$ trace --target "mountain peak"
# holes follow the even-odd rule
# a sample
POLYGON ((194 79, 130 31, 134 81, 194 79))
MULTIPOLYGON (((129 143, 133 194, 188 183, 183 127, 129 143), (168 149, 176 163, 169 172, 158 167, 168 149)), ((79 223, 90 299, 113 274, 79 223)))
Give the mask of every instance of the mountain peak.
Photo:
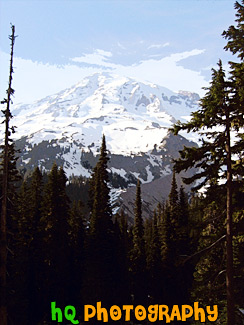
MULTIPOLYGON (((26 153, 45 142, 52 147, 60 146, 65 153, 69 149, 72 154, 62 155, 66 159, 73 159, 79 166, 82 152, 92 152, 93 155, 98 155, 102 136, 104 133, 107 140, 107 147, 111 154, 127 156, 146 153, 160 146, 161 141, 166 137, 169 128, 177 119, 182 119, 196 109, 198 98, 183 92, 178 94, 158 85, 142 83, 129 78, 112 75, 108 73, 98 73, 85 78, 75 85, 56 94, 27 105, 17 105, 13 107, 14 122, 18 127, 16 134, 16 139, 25 138, 26 143, 23 149, 26 153)), ((66 172, 71 168, 66 165, 66 172)), ((61 154, 57 153, 57 160, 61 154)), ((77 175, 80 171, 77 166, 77 175)))

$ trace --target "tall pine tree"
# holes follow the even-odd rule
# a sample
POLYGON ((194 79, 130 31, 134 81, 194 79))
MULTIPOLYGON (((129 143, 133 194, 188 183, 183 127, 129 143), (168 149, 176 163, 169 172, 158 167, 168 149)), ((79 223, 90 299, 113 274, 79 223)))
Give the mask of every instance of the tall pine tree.
POLYGON ((31 235, 31 240, 29 246, 29 259, 28 282, 29 304, 29 323, 33 324, 41 319, 44 308, 43 307, 43 298, 41 294, 42 288, 42 281, 43 277, 42 270, 42 261, 40 252, 41 252, 43 248, 42 243, 41 219, 42 213, 43 187, 43 176, 39 168, 37 166, 32 173, 29 188, 29 199, 30 217, 28 222, 31 235))
POLYGON ((136 189, 136 193, 134 213, 134 223, 132 231, 133 235, 133 244, 131 257, 132 269, 132 284, 134 300, 134 304, 146 304, 146 293, 147 289, 145 285, 146 275, 146 257, 145 250, 144 231, 144 227, 142 215, 142 207, 141 188, 140 181, 138 180, 136 189))
MULTIPOLYGON (((2 186, 2 203, 1 208, 0 231, 0 323, 3 325, 7 325, 7 273, 7 219, 8 215, 7 210, 7 206, 9 190, 9 152, 10 148, 9 137, 11 133, 11 129, 9 123, 12 116, 10 110, 11 97, 14 93, 14 89, 12 87, 13 61, 13 51, 15 39, 15 26, 12 26, 12 33, 9 38, 11 41, 10 69, 9 80, 9 86, 7 92, 7 98, 2 101, 1 104, 6 104, 6 109, 2 111, 5 118, 4 122, 5 126, 5 135, 3 151, 3 163, 2 186)), ((12 127, 12 133, 14 130, 12 127)))
MULTIPOLYGON (((43 267, 45 282, 43 293, 45 296, 46 303, 57 300, 61 306, 65 306, 69 299, 70 278, 69 265, 69 261, 70 255, 68 235, 69 233, 69 226, 68 222, 69 216, 69 200, 66 191, 66 185, 67 179, 63 169, 54 164, 48 177, 48 181, 44 189, 43 206, 42 219, 41 217, 43 244, 43 267)), ((44 309, 48 311, 48 304, 44 309)))
POLYGON ((238 152, 238 143, 231 146, 231 132, 236 130, 236 122, 239 126, 243 123, 240 119, 240 109, 233 103, 231 90, 229 84, 226 80, 221 61, 218 62, 218 70, 213 70, 211 85, 200 104, 200 109, 192 114, 191 120, 187 123, 177 123, 174 127, 175 134, 182 130, 197 132, 201 132, 204 136, 202 139, 202 145, 198 148, 185 148, 180 153, 181 157, 175 161, 175 167, 177 172, 194 166, 199 168, 199 172, 184 181, 190 183, 196 180, 200 180, 196 188, 200 188, 204 185, 209 185, 213 183, 217 183, 220 179, 226 179, 226 227, 227 259, 226 274, 227 278, 226 282, 227 290, 227 306, 228 324, 234 324, 234 305, 233 282, 233 258, 232 239, 233 235, 232 230, 232 214, 233 160, 234 154, 238 152))
POLYGON ((90 184, 90 198, 91 216, 90 218, 88 248, 87 255, 88 253, 87 263, 88 267, 86 271, 86 284, 88 296, 86 301, 90 301, 94 303, 98 301, 103 301, 104 305, 110 305, 116 297, 113 288, 116 281, 116 273, 115 275, 116 266, 114 262, 115 258, 114 229, 112 219, 112 214, 110 202, 107 165, 109 160, 107 152, 105 136, 103 134, 100 156, 98 161, 94 169, 92 178, 90 184))

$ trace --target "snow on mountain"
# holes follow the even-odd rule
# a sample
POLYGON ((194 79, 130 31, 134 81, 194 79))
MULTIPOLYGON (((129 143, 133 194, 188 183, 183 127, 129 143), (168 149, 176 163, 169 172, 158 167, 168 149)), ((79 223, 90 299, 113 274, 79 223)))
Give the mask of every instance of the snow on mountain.
MULTIPOLYGON (((106 136, 108 150, 111 154, 124 156, 139 155, 160 147, 162 141, 167 135, 169 127, 178 119, 184 120, 191 112, 197 108, 198 95, 186 92, 174 93, 166 88, 151 84, 141 83, 128 78, 102 73, 85 78, 79 83, 70 88, 31 104, 13 106, 12 111, 14 118, 14 124, 18 127, 15 135, 22 152, 22 160, 20 165, 32 167, 34 160, 30 153, 34 153, 37 146, 42 149, 43 153, 36 162, 48 170, 44 163, 54 158, 55 160, 62 159, 65 170, 68 176, 72 174, 77 175, 90 176, 89 168, 85 168, 81 163, 83 156, 92 153, 95 157, 99 151, 102 134, 106 136), (50 146, 56 157, 48 157, 47 152, 50 146), (44 151, 45 143, 46 154, 44 151)), ((151 171, 147 168, 147 183, 153 179, 151 171)), ((150 156, 152 166, 158 158, 150 156)), ((135 171, 133 176, 138 176, 135 171)), ((119 173, 124 173, 122 169, 119 173)))
MULTIPOLYGON (((108 166, 110 175, 111 197, 114 213, 121 205, 132 218, 133 210, 134 191, 133 186, 137 183, 137 179, 141 180, 144 204, 147 208, 147 213, 153 210, 157 203, 168 196, 168 189, 172 171, 172 158, 176 158, 184 146, 194 146, 194 138, 188 134, 184 137, 179 135, 174 137, 167 129, 176 121, 189 119, 190 113, 198 108, 199 95, 193 93, 182 91, 175 93, 166 88, 153 84, 142 83, 128 78, 102 73, 88 77, 70 88, 28 105, 15 105, 10 108, 14 117, 11 123, 18 127, 14 135, 16 146, 20 151, 20 156, 17 162, 17 166, 23 173, 27 174, 37 166, 49 172, 54 162, 63 167, 68 177, 73 175, 78 176, 90 177, 99 156, 102 135, 105 135, 110 158, 108 166)), ((0 131, 3 135, 3 123, 0 131)))

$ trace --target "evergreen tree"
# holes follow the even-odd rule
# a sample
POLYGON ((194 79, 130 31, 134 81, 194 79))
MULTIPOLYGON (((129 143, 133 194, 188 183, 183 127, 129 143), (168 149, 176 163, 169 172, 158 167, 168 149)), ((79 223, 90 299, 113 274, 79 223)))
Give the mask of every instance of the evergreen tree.
POLYGON ((171 238, 171 229, 170 214, 170 210, 168 202, 166 202, 164 207, 164 211, 162 216, 161 227, 161 237, 160 235, 161 241, 161 255, 163 263, 165 266, 171 264, 172 266, 172 262, 170 262, 171 257, 172 259, 173 253, 173 248, 171 238))
POLYGON ((92 234, 98 231, 102 232, 102 227, 104 230, 104 234, 105 234, 111 231, 112 221, 112 212, 111 210, 109 193, 110 191, 108 185, 108 177, 107 166, 109 158, 108 159, 106 145, 105 136, 103 135, 101 148, 99 160, 93 171, 93 176, 91 182, 91 187, 90 191, 91 195, 91 210, 92 208, 91 214, 90 229, 92 234))
POLYGON ((177 268, 178 269, 179 293, 182 303, 190 303, 191 292, 192 288, 193 278, 193 274, 195 270, 195 263, 191 260, 187 260, 187 257, 191 255, 192 249, 192 240, 190 236, 190 225, 189 206, 186 193, 181 185, 179 193, 179 212, 177 242, 178 259, 177 268))
POLYGON ((239 121, 240 112, 233 102, 231 96, 229 84, 226 80, 221 61, 219 61, 218 70, 213 70, 211 85, 207 90, 209 90, 201 101, 200 109, 196 112, 192 113, 192 118, 190 122, 186 123, 178 123, 173 127, 176 135, 180 130, 195 131, 201 131, 205 138, 203 138, 201 147, 197 148, 185 148, 180 152, 181 156, 175 163, 175 167, 177 172, 194 166, 199 168, 199 172, 184 181, 190 183, 196 180, 203 180, 194 188, 199 188, 206 184, 216 183, 221 179, 226 179, 226 218, 227 224, 226 228, 227 256, 227 265, 226 269, 227 279, 227 304, 228 324, 234 324, 233 271, 232 229, 232 193, 233 183, 232 176, 233 172, 232 165, 233 154, 238 153, 238 145, 231 146, 230 131, 236 129, 234 122, 239 121))
POLYGON ((156 213, 158 221, 159 226, 160 225, 162 220, 162 216, 164 211, 164 203, 163 205, 159 202, 157 205, 156 213))
POLYGON ((171 208, 172 213, 176 215, 178 211, 178 189, 176 179, 175 171, 173 169, 173 172, 171 184, 171 189, 169 195, 169 204, 171 208))
POLYGON ((28 222, 30 214, 29 204, 28 187, 24 180, 18 194, 17 201, 15 203, 16 213, 12 217, 12 224, 11 231, 13 235, 10 242, 11 244, 11 254, 8 259, 8 271, 11 275, 8 282, 9 292, 9 299, 8 308, 12 323, 13 322, 28 323, 29 300, 27 284, 28 282, 28 249, 31 239, 30 226, 28 222))
POLYGON ((181 185, 179 193, 179 217, 178 224, 179 228, 178 239, 179 255, 182 256, 186 256, 190 254, 190 239, 189 218, 189 205, 187 200, 187 196, 185 192, 183 187, 181 185))
POLYGON ((146 247, 148 247, 146 252, 147 258, 148 279, 149 285, 149 295, 151 299, 151 303, 159 303, 162 299, 162 287, 163 283, 162 274, 161 251, 160 252, 161 244, 160 246, 159 223, 159 218, 155 210, 154 212, 154 216, 152 220, 147 219, 149 227, 145 226, 145 234, 150 226, 150 238, 145 236, 146 247))
MULTIPOLYGON (((153 234, 152 236, 153 228, 153 219, 149 218, 147 218, 144 223, 144 233, 145 247, 146 259, 147 269, 151 268, 150 267, 150 264, 152 256, 151 257, 152 241, 153 234)), ((154 212, 155 214, 155 211, 154 212)))
POLYGON ((28 281, 29 305, 29 323, 33 324, 41 319, 44 310, 43 306, 42 293, 41 295, 42 287, 42 281, 43 277, 42 270, 42 259, 41 252, 43 248, 42 242, 41 231, 41 222, 40 222, 42 214, 43 186, 43 176, 39 168, 37 166, 31 176, 30 184, 28 193, 29 197, 29 208, 30 210, 28 223, 31 236, 29 246, 29 258, 28 281))
POLYGON ((116 273, 115 275, 116 266, 113 260, 115 260, 114 229, 112 221, 112 213, 110 203, 108 179, 107 164, 109 159, 107 155, 105 136, 103 134, 100 156, 97 164, 94 169, 91 182, 90 195, 91 216, 89 229, 88 264, 87 262, 88 268, 86 271, 86 283, 88 296, 86 301, 90 301, 94 303, 98 301, 103 301, 105 305, 109 305, 113 302, 113 298, 115 293, 113 290, 116 279, 116 273))
POLYGON ((71 284, 70 286, 71 290, 71 294, 72 304, 78 306, 84 303, 81 298, 81 292, 84 278, 84 274, 83 270, 85 261, 85 228, 83 212, 83 205, 81 201, 74 201, 70 210, 69 223, 70 230, 69 235, 69 239, 71 251, 71 256, 70 260, 71 265, 70 270, 71 268, 71 284))
POLYGON ((178 187, 177 185, 175 171, 173 171, 171 186, 171 189, 169 195, 168 202, 169 200, 170 218, 170 224, 171 231, 170 238, 171 236, 172 248, 174 249, 175 259, 179 254, 178 248, 177 241, 178 243, 179 227, 179 206, 178 187))
POLYGON ((180 297, 179 288, 179 276, 178 267, 180 259, 179 254, 179 206, 178 189, 176 180, 175 171, 173 171, 170 193, 164 211, 161 232, 161 248, 162 264, 164 276, 164 287, 165 291, 164 296, 169 305, 172 305, 179 302, 180 297), (171 293, 166 294, 167 291, 171 293))
POLYGON ((171 211, 170 206, 167 201, 165 204, 160 230, 161 253, 162 267, 162 275, 163 279, 162 296, 165 303, 170 306, 176 304, 175 293, 176 274, 175 259, 176 261, 173 233, 173 225, 171 222, 171 211))
MULTIPOLYGON (((43 287, 43 293, 45 296, 45 301, 47 304, 51 301, 55 301, 59 302, 61 306, 65 306, 68 301, 70 295, 69 290, 70 281, 69 262, 70 254, 68 237, 69 229, 68 219, 69 217, 69 200, 65 192, 67 179, 65 174, 62 168, 58 168, 56 164, 54 164, 50 173, 48 176, 48 181, 44 189, 43 206, 43 211, 41 220, 42 226, 43 248, 43 256, 45 285, 43 287)), ((49 305, 44 308, 47 310, 49 305)))
MULTIPOLYGON (((40 297, 40 289, 42 281, 42 277, 36 275, 40 275, 41 260, 39 256, 41 251, 40 238, 38 231, 40 216, 40 210, 38 220, 35 220, 35 211, 38 209, 34 209, 35 197, 35 188, 30 185, 27 181, 23 181, 17 196, 15 194, 15 213, 10 215, 12 216, 11 229, 9 223, 9 228, 12 234, 13 234, 10 242, 12 254, 10 254, 8 264, 8 270, 11 275, 9 282, 9 289, 11 293, 9 295, 9 313, 11 316, 11 321, 15 323, 18 322, 28 324, 33 324, 39 320, 41 316, 42 304, 40 297)), ((37 204, 40 208, 41 200, 40 196, 39 196, 37 204)), ((12 198, 15 190, 14 186, 12 189, 12 198)))
POLYGON ((33 220, 33 226, 36 231, 41 218, 41 213, 42 207, 41 209, 43 186, 43 176, 39 168, 37 166, 31 176, 30 191, 30 205, 31 213, 33 220))
POLYGON ((173 172, 169 198, 162 210, 163 211, 160 231, 162 266, 164 277, 164 282, 163 289, 165 290, 164 294, 164 298, 168 303, 169 305, 178 304, 183 304, 190 301, 190 292, 192 285, 194 266, 189 262, 184 263, 190 252, 190 245, 191 241, 189 233, 188 215, 189 215, 186 195, 182 187, 180 188, 179 195, 176 181, 175 172, 173 172))
POLYGON ((9 84, 7 92, 7 98, 2 101, 1 100, 1 104, 6 104, 6 109, 1 112, 4 114, 5 134, 4 138, 3 157, 3 164, 1 206, 0 231, 0 323, 3 325, 7 325, 7 220, 9 215, 7 211, 8 198, 9 190, 9 166, 10 160, 9 154, 10 146, 9 137, 11 134, 11 129, 13 133, 15 128, 10 128, 9 122, 12 117, 10 110, 11 97, 14 93, 14 89, 12 87, 13 61, 13 51, 15 39, 15 26, 12 26, 12 34, 8 37, 11 41, 10 69, 9 80, 9 84))
POLYGON ((204 305, 211 304, 211 305, 218 304, 220 312, 218 318, 224 324, 226 316, 223 312, 225 309, 226 304, 225 281, 225 266, 226 258, 224 238, 225 231, 224 226, 224 217, 225 211, 223 211, 223 207, 225 204, 225 197, 219 197, 215 191, 216 200, 211 196, 211 201, 209 201, 210 197, 200 198, 203 203, 202 210, 203 214, 202 225, 202 230, 199 239, 198 250, 199 254, 196 255, 195 260, 196 265, 195 267, 194 280, 192 294, 192 298, 194 301, 198 301, 204 305), (212 244, 218 242, 212 249, 208 249, 212 244))
POLYGON ((201 232, 203 228, 202 224, 203 222, 203 213, 205 205, 204 204, 202 199, 204 194, 200 194, 192 193, 190 200, 189 209, 189 233, 191 241, 191 254, 193 254, 197 249, 201 232))
POLYGON ((140 303, 141 304, 146 303, 147 290, 145 285, 146 273, 146 260, 145 249, 144 232, 144 228, 142 214, 142 208, 141 189, 140 182, 138 179, 136 190, 136 194, 134 214, 134 223, 132 232, 133 234, 133 245, 131 257, 132 265, 132 275, 134 302, 136 304, 140 303))
POLYGON ((133 231, 133 241, 134 247, 133 249, 135 253, 138 257, 140 256, 144 256, 145 251, 144 234, 144 230, 142 214, 142 209, 141 190, 140 182, 138 179, 136 190, 135 210, 134 224, 133 231))
POLYGON ((116 276, 117 280, 115 284, 115 288, 114 289, 117 293, 116 303, 119 305, 127 304, 130 300, 130 294, 129 271, 129 255, 130 243, 128 229, 127 217, 122 209, 121 213, 117 214, 115 220, 114 224, 115 240, 115 249, 116 253, 115 256, 116 260, 114 262, 117 267, 116 272, 116 276))
MULTIPOLYGON (((239 158, 235 163, 233 167, 234 174, 236 173, 244 175, 243 160, 244 144, 243 123, 244 125, 243 114, 244 86, 244 47, 243 40, 244 30, 243 26, 244 22, 244 2, 243 0, 239 2, 236 1, 234 6, 236 10, 236 26, 232 25, 227 29, 229 30, 223 32, 224 38, 228 41, 225 47, 225 50, 232 52, 233 55, 237 55, 238 59, 238 62, 230 62, 231 71, 230 72, 230 86, 231 90, 233 106, 235 107, 235 117, 232 122, 238 132, 240 138, 239 142, 235 144, 235 150, 238 152, 239 158)), ((243 237, 240 230, 240 234, 235 236, 235 240, 240 235, 239 239, 240 247, 242 242, 241 237, 243 237)), ((232 288, 230 292, 228 289, 227 296, 230 301, 231 300, 232 288)), ((228 313, 231 313, 233 307, 230 302, 228 309, 228 313)), ((227 254, 227 263, 230 264, 233 262, 228 259, 229 254, 227 254)), ((239 291, 236 296, 238 301, 240 296, 239 291)), ((227 281, 229 284, 229 278, 227 274, 227 281)), ((240 225, 237 229, 241 229, 240 225)), ((236 247, 237 252, 239 247, 236 247)), ((237 285, 235 289, 239 288, 237 285)), ((227 234, 227 239, 229 237, 227 234)))
MULTIPOLYGON (((235 119, 235 125, 240 128, 243 124, 243 119, 242 115, 244 95, 244 79, 243 75, 244 69, 244 43, 243 45, 244 30, 243 26, 244 20, 244 2, 243 0, 240 2, 236 1, 234 6, 236 10, 236 26, 232 25, 228 28, 228 30, 223 32, 223 37, 228 40, 225 50, 231 52, 239 58, 238 62, 230 62, 230 66, 231 70, 230 72, 231 78, 230 77, 231 82, 230 84, 232 95, 232 100, 236 109, 236 115, 239 117, 235 119)), ((243 151, 243 142, 241 147, 243 151)))

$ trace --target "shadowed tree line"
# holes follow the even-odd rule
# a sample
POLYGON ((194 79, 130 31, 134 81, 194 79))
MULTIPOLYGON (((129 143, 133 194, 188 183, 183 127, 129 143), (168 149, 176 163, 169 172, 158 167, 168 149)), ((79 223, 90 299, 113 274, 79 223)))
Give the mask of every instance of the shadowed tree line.
MULTIPOLYGON (((9 201, 8 209, 10 217, 8 221, 8 256, 7 301, 9 324, 51 324, 50 301, 56 301, 58 306, 63 309, 68 304, 76 307, 78 316, 83 314, 83 304, 95 304, 102 300, 102 305, 108 308, 115 304, 119 306, 127 304, 148 306, 154 304, 164 304, 169 306, 187 304, 199 301, 203 306, 217 304, 219 308, 221 323, 224 324, 226 303, 225 282, 225 266, 226 256, 224 239, 209 249, 209 246, 225 234, 225 195, 221 186, 212 185, 205 196, 188 196, 182 187, 178 188, 174 172, 172 177, 171 190, 167 201, 158 205, 152 218, 146 218, 144 214, 140 180, 137 184, 134 205, 134 224, 129 226, 124 211, 113 217, 110 201, 107 166, 108 158, 105 140, 103 136, 100 157, 89 183, 89 216, 85 217, 84 201, 71 201, 66 192, 68 184, 63 168, 54 164, 49 175, 43 175, 37 167, 29 179, 18 180, 14 162, 10 170, 13 177, 10 183, 15 185, 11 191, 14 199, 9 201)), ((242 255, 243 243, 238 229, 234 243, 236 280, 236 306, 240 305, 244 298, 243 287, 239 285, 242 279, 244 263, 242 255)), ((241 212, 243 208, 243 194, 240 190, 244 183, 239 182, 239 186, 235 192, 235 227, 244 226, 241 212)))

